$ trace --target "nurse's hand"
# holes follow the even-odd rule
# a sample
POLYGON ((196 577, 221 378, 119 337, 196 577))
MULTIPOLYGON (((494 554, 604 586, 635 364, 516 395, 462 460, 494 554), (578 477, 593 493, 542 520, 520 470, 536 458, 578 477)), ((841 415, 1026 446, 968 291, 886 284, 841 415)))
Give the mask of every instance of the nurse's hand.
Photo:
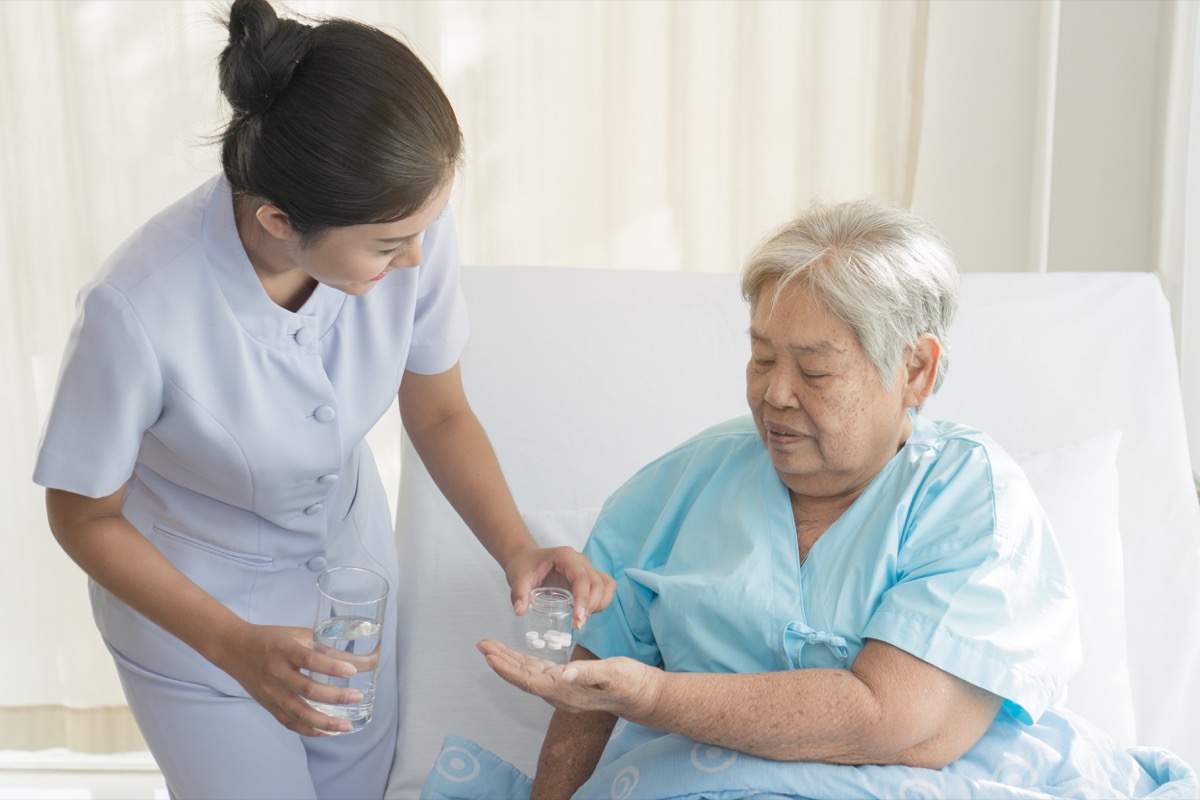
POLYGON ((515 613, 520 616, 527 612, 530 592, 540 586, 568 586, 574 597, 574 627, 582 628, 590 614, 603 610, 612 600, 616 587, 613 578, 596 570, 582 553, 570 547, 540 548, 533 546, 520 551, 509 559, 505 566, 506 577, 511 589, 511 598, 515 613))
POLYGON ((573 713, 593 711, 604 711, 620 717, 640 717, 654 708, 661 692, 662 671, 625 657, 598 659, 583 647, 577 647, 572 662, 558 664, 511 648, 494 639, 485 639, 477 644, 477 649, 484 654, 488 664, 501 678, 525 692, 538 696, 558 709, 573 713))
POLYGON ((354 666, 315 650, 310 628, 256 625, 243 622, 226 638, 228 642, 216 664, 234 678, 252 697, 288 729, 305 736, 318 736, 350 731, 350 722, 321 713, 308 704, 305 698, 328 704, 343 704, 361 701, 361 695, 357 690, 326 685, 304 674, 301 670, 342 678, 351 677, 355 672, 354 666))

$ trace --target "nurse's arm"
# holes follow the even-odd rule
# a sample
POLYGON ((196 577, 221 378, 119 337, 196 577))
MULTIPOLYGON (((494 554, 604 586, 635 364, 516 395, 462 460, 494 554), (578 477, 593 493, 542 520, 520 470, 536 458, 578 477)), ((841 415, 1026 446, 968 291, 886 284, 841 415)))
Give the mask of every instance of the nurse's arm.
POLYGON ((436 485, 488 552, 504 569, 517 613, 523 613, 529 592, 555 570, 568 581, 575 598, 575 624, 582 627, 588 614, 606 607, 616 588, 612 578, 594 570, 584 556, 570 547, 539 548, 523 521, 503 475, 496 454, 484 430, 470 406, 463 387, 458 363, 443 373, 428 375, 405 371, 399 391, 399 407, 405 431, 436 485))
POLYGON ((843 764, 895 764, 938 769, 959 758, 979 740, 998 712, 1001 699, 886 643, 868 639, 850 669, 817 668, 747 674, 668 673, 626 658, 573 662, 564 667, 539 669, 524 655, 491 640, 479 645, 493 669, 512 684, 542 697, 559 709, 572 712, 605 711, 645 726, 768 759, 843 764))
POLYGON ((328 675, 341 675, 349 666, 313 650, 310 629, 254 625, 240 618, 182 573, 120 513, 125 486, 107 497, 93 498, 50 488, 46 493, 48 519, 52 532, 66 553, 97 583, 233 677, 284 726, 304 735, 320 735, 321 730, 348 729, 348 723, 318 712, 305 702, 302 696, 330 703, 352 703, 351 690, 324 685, 299 672, 300 668, 328 675))

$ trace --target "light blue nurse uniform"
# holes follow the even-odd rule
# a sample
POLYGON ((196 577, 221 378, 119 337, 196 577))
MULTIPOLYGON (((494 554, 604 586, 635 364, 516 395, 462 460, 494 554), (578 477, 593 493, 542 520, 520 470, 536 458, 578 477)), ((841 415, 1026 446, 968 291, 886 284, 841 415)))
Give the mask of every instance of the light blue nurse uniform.
POLYGON ((576 640, 600 657, 625 656, 675 672, 747 673, 818 667, 848 668, 868 638, 884 641, 1005 699, 1001 713, 1028 724, 1061 696, 1080 659, 1077 604, 1047 520, 1020 468, 993 440, 978 431, 912 414, 911 437, 849 508, 815 543, 801 564, 789 495, 749 416, 712 427, 645 467, 608 499, 584 551, 596 568, 616 577, 618 592, 609 608, 591 618, 576 640))
MULTIPOLYGON (((433 375, 454 366, 466 342, 468 327, 453 220, 446 209, 424 233, 422 265, 392 272, 362 297, 320 285, 296 313, 276 305, 265 293, 238 238, 229 184, 218 175, 157 215, 123 243, 79 295, 78 311, 33 475, 39 485, 94 497, 107 496, 129 481, 122 512, 177 568, 236 613, 252 623, 310 627, 315 619, 315 578, 326 566, 357 565, 383 572, 393 589, 392 621, 398 569, 387 497, 363 437, 393 404, 404 370, 433 375)), ((96 622, 116 661, 132 709, 175 797, 382 797, 395 746, 397 685, 394 638, 384 637, 374 717, 363 732, 341 737, 303 738, 283 728, 227 674, 92 582, 91 593, 96 622)))

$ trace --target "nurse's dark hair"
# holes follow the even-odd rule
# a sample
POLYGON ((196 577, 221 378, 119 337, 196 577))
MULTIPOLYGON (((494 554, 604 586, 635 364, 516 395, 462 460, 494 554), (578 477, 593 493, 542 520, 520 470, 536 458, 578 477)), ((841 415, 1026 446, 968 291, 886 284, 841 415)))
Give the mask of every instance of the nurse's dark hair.
POLYGON ((419 211, 454 174, 462 161, 463 139, 454 111, 434 76, 410 48, 385 31, 351 20, 329 19, 307 23, 279 17, 267 0, 234 0, 224 21, 230 37, 219 58, 220 87, 233 112, 221 136, 222 168, 235 194, 275 204, 309 245, 330 228, 397 220, 419 211))

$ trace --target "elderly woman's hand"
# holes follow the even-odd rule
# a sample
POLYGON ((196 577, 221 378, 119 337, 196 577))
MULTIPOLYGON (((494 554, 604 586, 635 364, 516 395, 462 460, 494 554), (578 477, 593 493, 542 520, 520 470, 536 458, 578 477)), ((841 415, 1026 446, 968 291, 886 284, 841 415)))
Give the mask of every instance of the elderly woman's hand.
POLYGON ((643 717, 653 711, 661 694, 662 671, 625 657, 597 659, 581 647, 583 659, 560 664, 515 650, 493 639, 486 639, 476 645, 494 671, 509 683, 526 692, 540 697, 558 709, 574 713, 586 711, 605 711, 621 717, 643 717))

